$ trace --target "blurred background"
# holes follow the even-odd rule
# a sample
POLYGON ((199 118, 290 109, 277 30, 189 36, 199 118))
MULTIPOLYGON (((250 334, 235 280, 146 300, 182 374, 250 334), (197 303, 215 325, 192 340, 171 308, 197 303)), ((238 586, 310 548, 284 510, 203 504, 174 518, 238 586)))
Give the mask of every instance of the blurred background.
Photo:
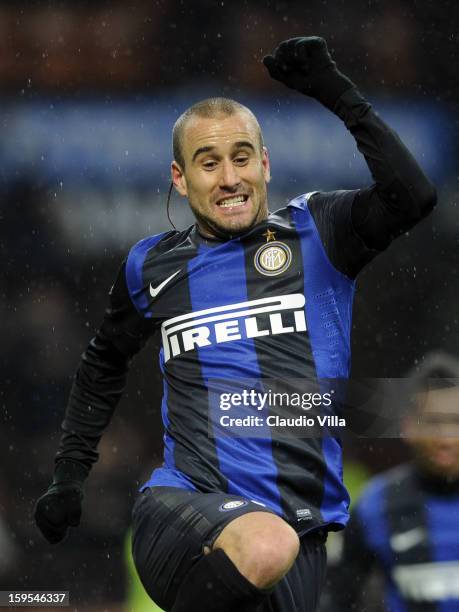
MULTIPOLYGON (((50 1, 0 3, 0 227, 1 279, 0 528, 0 589, 70 589, 75 610, 140 610, 140 604, 132 604, 129 573, 126 569, 126 537, 135 490, 161 460, 162 431, 159 408, 158 339, 154 340, 132 365, 128 389, 101 447, 101 458, 88 481, 83 526, 58 547, 47 546, 30 520, 34 501, 49 483, 66 397, 81 354, 102 318, 108 292, 123 258, 137 239, 169 229, 165 208, 171 157, 171 130, 176 117, 197 100, 214 95, 230 96, 248 105, 259 118, 271 156, 270 209, 274 210, 301 192, 367 186, 372 180, 348 133, 338 119, 315 103, 270 80, 260 60, 285 38, 311 34, 324 36, 342 71, 351 77, 383 116, 396 129, 439 189, 439 205, 431 216, 389 248, 361 274, 356 298, 353 333, 353 376, 398 377, 421 362, 432 348, 459 353, 458 294, 459 235, 458 194, 458 122, 459 82, 457 78, 459 4, 450 1, 252 1, 50 1)), ((345 453, 359 480, 404 460, 407 452, 398 440, 355 440, 345 453)), ((179 229, 192 223, 185 201, 174 195, 171 216, 179 229)))

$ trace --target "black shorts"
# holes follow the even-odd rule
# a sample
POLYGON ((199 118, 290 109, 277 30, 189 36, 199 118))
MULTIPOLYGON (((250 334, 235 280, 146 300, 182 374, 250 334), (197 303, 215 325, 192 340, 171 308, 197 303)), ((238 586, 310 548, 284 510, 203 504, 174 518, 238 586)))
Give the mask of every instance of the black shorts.
MULTIPOLYGON (((239 496, 216 493, 205 494, 172 487, 154 487, 143 492, 136 501, 133 511, 133 557, 140 578, 147 592, 154 601, 167 612, 171 609, 184 578, 190 569, 204 554, 204 547, 211 547, 225 526, 237 517, 252 512, 273 512, 257 503, 239 496)), ((302 537, 300 552, 294 564, 286 576, 277 584, 262 610, 268 612, 312 612, 316 609, 325 577, 326 567, 325 532, 316 532, 302 537)))

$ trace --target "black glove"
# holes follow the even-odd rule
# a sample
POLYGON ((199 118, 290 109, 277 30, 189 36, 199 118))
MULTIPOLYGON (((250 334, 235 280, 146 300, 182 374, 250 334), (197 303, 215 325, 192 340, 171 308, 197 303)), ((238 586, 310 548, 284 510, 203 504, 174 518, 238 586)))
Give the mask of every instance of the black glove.
POLYGON ((272 78, 283 83, 288 87, 312 97, 316 99, 332 111, 337 101, 344 92, 355 87, 351 80, 339 71, 331 57, 324 38, 313 36, 295 38, 284 41, 276 48, 272 55, 268 55, 263 58, 263 62, 272 78))
POLYGON ((64 538, 69 526, 75 527, 79 525, 82 511, 83 489, 83 481, 88 472, 75 463, 64 461, 57 465, 53 484, 48 489, 44 495, 39 498, 35 506, 34 517, 37 525, 46 539, 51 543, 58 543, 64 538))

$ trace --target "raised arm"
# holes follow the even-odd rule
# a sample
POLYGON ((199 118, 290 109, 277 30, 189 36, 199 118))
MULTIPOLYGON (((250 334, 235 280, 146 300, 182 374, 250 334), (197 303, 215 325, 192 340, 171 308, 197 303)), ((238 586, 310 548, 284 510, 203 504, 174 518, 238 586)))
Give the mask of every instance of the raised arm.
POLYGON ((52 543, 58 542, 65 536, 68 526, 79 525, 83 497, 82 486, 92 466, 98 459, 97 446, 104 430, 110 421, 115 408, 124 390, 130 360, 145 344, 152 330, 151 320, 144 319, 137 311, 131 301, 126 283, 125 264, 123 264, 109 295, 109 303, 102 325, 84 353, 75 377, 62 425, 63 432, 56 457, 53 482, 45 494, 38 500, 35 511, 35 519, 44 536, 52 543))
MULTIPOLYGON (((352 227, 368 249, 382 250, 387 247, 391 240, 409 229, 432 210, 436 202, 436 190, 396 133, 376 114, 351 81, 338 70, 328 51, 325 40, 318 37, 303 37, 288 40, 280 44, 274 52, 263 59, 271 76, 289 87, 316 99, 340 118, 355 138, 358 149, 364 156, 374 180, 374 185, 355 191, 351 203, 352 227)), ((338 216, 343 231, 346 211, 342 211, 338 216)), ((359 270, 353 269, 351 276, 359 270)))

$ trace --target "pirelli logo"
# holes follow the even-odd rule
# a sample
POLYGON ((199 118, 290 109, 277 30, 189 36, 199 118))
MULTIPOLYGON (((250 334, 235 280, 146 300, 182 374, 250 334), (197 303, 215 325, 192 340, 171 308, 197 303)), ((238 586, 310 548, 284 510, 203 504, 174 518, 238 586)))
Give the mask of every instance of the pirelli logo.
POLYGON ((162 325, 162 338, 165 362, 186 352, 220 343, 272 335, 306 331, 305 306, 305 296, 299 293, 281 296, 265 298, 234 304, 216 307, 181 315, 165 321, 162 325))

